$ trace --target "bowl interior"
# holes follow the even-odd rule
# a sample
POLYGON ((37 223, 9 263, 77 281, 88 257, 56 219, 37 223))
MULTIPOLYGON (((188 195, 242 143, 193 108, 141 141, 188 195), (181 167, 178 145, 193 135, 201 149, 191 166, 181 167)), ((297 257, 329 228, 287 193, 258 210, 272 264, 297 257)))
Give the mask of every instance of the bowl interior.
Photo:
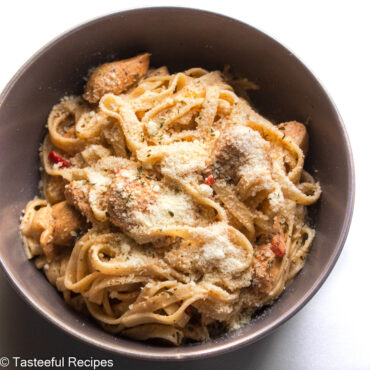
POLYGON ((353 174, 350 148, 337 111, 321 86, 301 62, 277 42, 251 27, 229 18, 207 12, 177 8, 151 8, 117 13, 85 24, 65 34, 44 48, 27 62, 4 91, 0 103, 0 177, 0 216, 0 259, 11 281, 31 304, 53 322, 77 337, 107 349, 133 356, 151 358, 193 358, 222 352, 256 340, 287 319, 313 295, 332 268, 339 254, 348 230, 353 202, 353 174), (250 325, 206 343, 173 348, 158 347, 111 336, 96 325, 68 308, 58 293, 25 257, 18 230, 21 211, 29 200, 38 193, 39 171, 38 148, 44 134, 46 119, 52 107, 62 96, 81 93, 87 71, 92 67, 113 59, 129 57, 145 51, 152 53, 151 64, 155 66, 167 65, 172 72, 198 66, 208 69, 222 69, 227 63, 236 72, 257 83, 261 89, 250 94, 253 105, 264 115, 277 122, 292 120, 307 122, 310 139, 310 149, 306 166, 321 183, 323 190, 321 200, 310 212, 317 231, 310 255, 303 270, 288 287, 279 300, 255 319, 250 325))

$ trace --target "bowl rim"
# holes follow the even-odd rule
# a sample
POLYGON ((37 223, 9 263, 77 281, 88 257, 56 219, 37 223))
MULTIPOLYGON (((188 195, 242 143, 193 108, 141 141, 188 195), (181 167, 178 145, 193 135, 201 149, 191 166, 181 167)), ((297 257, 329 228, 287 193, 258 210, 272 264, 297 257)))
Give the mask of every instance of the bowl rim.
POLYGON ((185 353, 168 353, 163 346, 163 353, 153 353, 149 350, 127 348, 118 344, 109 344, 83 334, 76 328, 66 324, 63 319, 55 316, 42 307, 38 305, 37 300, 29 294, 23 291, 22 286, 14 278, 1 258, 0 264, 8 280, 18 294, 26 302, 37 312, 58 328, 84 343, 94 346, 112 353, 139 359, 160 361, 165 360, 190 360, 210 357, 233 351, 262 339, 288 320, 304 307, 317 292, 326 280, 334 267, 341 253, 348 235, 354 210, 355 192, 355 172, 353 154, 348 134, 338 109, 331 96, 321 82, 301 60, 288 48, 274 37, 245 22, 223 14, 207 10, 190 7, 162 6, 132 8, 111 12, 89 19, 69 28, 52 39, 34 53, 16 72, 6 85, 0 95, 0 111, 8 94, 21 76, 38 58, 59 42, 74 33, 93 24, 109 18, 125 14, 156 11, 173 11, 195 13, 213 17, 239 24, 244 27, 248 27, 274 42, 290 53, 320 87, 326 95, 337 117, 341 134, 345 143, 346 156, 348 160, 348 198, 345 208, 345 217, 338 241, 328 262, 323 268, 321 273, 303 297, 281 316, 252 335, 235 339, 227 343, 218 343, 209 348, 201 349, 194 345, 193 350, 185 353))

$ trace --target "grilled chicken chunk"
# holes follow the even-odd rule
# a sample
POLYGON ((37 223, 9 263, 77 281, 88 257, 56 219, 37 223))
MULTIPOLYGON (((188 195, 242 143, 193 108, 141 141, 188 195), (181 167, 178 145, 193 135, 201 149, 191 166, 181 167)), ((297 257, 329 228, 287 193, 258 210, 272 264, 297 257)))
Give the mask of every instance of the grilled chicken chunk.
POLYGON ((117 95, 125 91, 145 75, 148 70, 150 54, 149 53, 145 53, 132 58, 103 64, 95 69, 87 82, 83 96, 84 99, 91 103, 96 103, 100 100, 102 96, 108 93, 112 93, 117 95))
POLYGON ((108 196, 108 209, 110 221, 132 237, 137 243, 142 244, 156 241, 160 242, 163 238, 161 230, 185 224, 191 226, 195 226, 203 221, 198 205, 194 202, 190 196, 174 188, 171 188, 156 180, 148 176, 132 177, 120 174, 112 181, 108 196))
POLYGON ((33 217, 31 228, 25 235, 39 240, 42 250, 48 261, 51 261, 55 256, 59 247, 69 246, 73 246, 73 241, 78 232, 84 228, 85 222, 79 213, 65 201, 63 201, 53 205, 40 208, 33 217))
POLYGON ((52 242, 56 245, 67 246, 71 246, 73 241, 74 237, 83 227, 84 222, 80 214, 71 206, 65 201, 58 203, 53 205, 51 213, 54 222, 53 237, 52 242))
POLYGON ((259 133, 248 127, 240 125, 235 125, 224 129, 216 142, 211 158, 214 175, 218 178, 222 178, 227 181, 232 180, 236 183, 245 175, 252 177, 257 177, 257 170, 265 172, 268 172, 270 167, 270 160, 268 155, 269 145, 265 140, 263 140, 259 133))
POLYGON ((267 294, 272 290, 276 283, 278 278, 279 272, 280 263, 281 263, 273 251, 270 242, 262 245, 256 246, 255 251, 255 256, 253 264, 255 273, 253 280, 253 285, 258 292, 263 294, 267 294))
POLYGON ((117 176, 112 182, 108 198, 108 210, 111 222, 126 232, 139 243, 143 243, 151 241, 151 235, 146 235, 149 230, 149 225, 146 225, 145 219, 149 212, 149 207, 154 205, 156 203, 158 196, 151 188, 149 180, 144 178, 143 180, 139 181, 133 180, 123 176, 117 176))
POLYGON ((85 216, 88 221, 92 222, 95 220, 94 215, 89 202, 89 185, 84 183, 84 181, 73 181, 67 185, 65 189, 65 196, 68 203, 72 205, 77 209, 85 216))
POLYGON ((295 143, 301 148, 305 155, 307 154, 309 143, 307 130, 304 124, 301 123, 296 121, 291 121, 289 122, 280 123, 278 126, 279 130, 284 130, 284 132, 287 136, 291 138, 294 143, 295 143))

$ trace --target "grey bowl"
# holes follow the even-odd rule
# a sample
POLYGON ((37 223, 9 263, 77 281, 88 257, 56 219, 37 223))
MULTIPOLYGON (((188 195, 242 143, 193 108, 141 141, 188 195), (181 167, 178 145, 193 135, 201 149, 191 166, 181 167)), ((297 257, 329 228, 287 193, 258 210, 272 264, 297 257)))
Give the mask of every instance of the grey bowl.
POLYGON ((11 283, 26 301, 46 318, 65 331, 86 342, 107 350, 133 357, 151 359, 182 359, 201 358, 226 352, 251 343, 265 336, 295 314, 317 291, 326 279, 340 254, 349 229, 354 204, 354 167, 349 141, 342 121, 334 104, 318 81, 294 55, 273 39, 248 25, 221 15, 192 9, 176 8, 147 8, 116 13, 88 22, 62 35, 37 52, 13 77, 0 97, 0 216, 0 261, 11 283), (247 326, 203 344, 188 345, 177 348, 156 346, 116 337, 106 333, 92 321, 72 311, 57 292, 25 257, 18 231, 20 213, 26 204, 38 191, 38 148, 45 131, 45 123, 51 107, 65 94, 81 94, 83 79, 89 68, 109 60, 132 56, 144 51, 152 52, 152 65, 168 65, 172 72, 195 66, 201 66, 208 69, 222 69, 225 64, 230 64, 234 70, 260 85, 261 89, 251 95, 252 102, 261 113, 277 122, 290 120, 309 121, 310 149, 307 167, 321 183, 323 191, 321 199, 311 210, 310 214, 317 231, 310 255, 303 270, 289 286, 279 300, 261 313, 247 326))

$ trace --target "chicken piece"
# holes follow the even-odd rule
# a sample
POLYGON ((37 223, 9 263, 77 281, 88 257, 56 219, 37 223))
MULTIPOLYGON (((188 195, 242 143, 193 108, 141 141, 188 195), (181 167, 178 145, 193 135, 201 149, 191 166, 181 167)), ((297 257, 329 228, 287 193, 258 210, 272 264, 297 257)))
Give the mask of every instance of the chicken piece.
POLYGON ((222 185, 222 181, 236 185, 237 193, 241 201, 252 202, 255 208, 259 203, 263 201, 274 188, 275 186, 272 176, 270 152, 271 147, 269 142, 263 139, 259 132, 243 125, 232 125, 223 129, 215 144, 211 157, 210 171, 214 177, 212 181, 216 183, 216 187, 222 185))
POLYGON ((293 142, 299 146, 302 150, 305 155, 307 154, 309 144, 309 140, 307 130, 304 124, 301 123, 296 121, 290 121, 288 122, 280 123, 278 126, 279 130, 282 130, 285 134, 287 136, 291 138, 293 142))
POLYGON ((247 160, 246 155, 236 141, 231 128, 226 128, 221 134, 217 140, 212 153, 211 157, 213 170, 212 173, 216 175, 216 178, 222 177, 227 181, 233 181, 237 184, 239 177, 238 173, 240 165, 247 160))
POLYGON ((89 201, 89 195, 90 185, 86 184, 83 180, 81 181, 73 181, 68 184, 65 189, 65 196, 68 203, 73 206, 77 209, 86 217, 89 222, 93 222, 95 219, 94 214, 91 208, 89 201))
POLYGON ((223 130, 215 145, 211 157, 212 165, 212 172, 216 178, 222 178, 228 182, 232 180, 236 185, 242 176, 247 176, 251 182, 257 175, 265 176, 270 170, 269 147, 269 143, 262 138, 259 133, 246 126, 238 125, 234 125, 228 127, 223 130))
POLYGON ((65 201, 52 205, 51 215, 54 223, 53 228, 53 233, 52 244, 60 246, 72 246, 74 238, 77 234, 84 226, 84 222, 80 214, 71 206, 65 201))
POLYGON ((154 240, 151 236, 146 233, 145 217, 149 212, 149 207, 155 204, 157 200, 157 194, 151 189, 150 182, 145 178, 140 181, 123 176, 118 175, 112 182, 108 196, 108 210, 111 222, 126 232, 139 243, 145 243, 154 240))
POLYGON ((74 238, 80 230, 84 229, 84 221, 77 211, 65 201, 53 205, 52 207, 46 206, 38 209, 33 217, 31 226, 26 235, 38 240, 44 254, 49 262, 55 257, 58 247, 63 246, 72 246, 74 238))
MULTIPOLYGON (((34 239, 39 240, 42 233, 47 229, 48 229, 51 217, 51 207, 47 205, 37 209, 35 208, 34 214, 32 218, 31 226, 26 229, 28 230, 23 230, 24 235, 25 235, 34 239)), ((27 208, 26 211, 27 213, 27 208)))
POLYGON ((261 236, 260 245, 255 246, 254 265, 255 275, 253 280, 254 284, 253 284, 258 293, 267 294, 273 289, 277 281, 282 260, 286 251, 286 234, 288 231, 288 225, 284 217, 280 216, 276 216, 274 219, 273 226, 270 234, 261 236))
POLYGON ((51 206, 42 200, 34 200, 26 207, 25 214, 21 226, 21 230, 24 237, 31 250, 30 257, 37 255, 44 254, 49 263, 59 252, 60 247, 67 246, 72 246, 77 233, 85 228, 85 222, 76 210, 64 201, 55 204, 51 206))
POLYGON ((265 244, 255 246, 255 252, 253 264, 254 268, 255 274, 253 278, 253 287, 260 293, 264 294, 268 294, 272 290, 276 283, 279 275, 280 264, 281 262, 276 256, 271 247, 271 243, 263 243, 265 244))
POLYGON ((111 185, 108 195, 108 210, 111 222, 130 235, 137 243, 142 244, 150 242, 159 242, 155 245, 162 245, 165 241, 160 231, 168 227, 175 227, 179 225, 184 225, 194 226, 199 225, 202 221, 200 210, 198 206, 189 195, 154 179, 141 172, 141 166, 137 170, 137 177, 122 171, 116 176, 111 185))
POLYGON ((87 82, 83 96, 84 99, 91 103, 97 103, 102 97, 104 95, 108 93, 112 93, 117 95, 125 91, 148 72, 150 53, 145 53, 132 58, 103 64, 95 69, 87 82))

